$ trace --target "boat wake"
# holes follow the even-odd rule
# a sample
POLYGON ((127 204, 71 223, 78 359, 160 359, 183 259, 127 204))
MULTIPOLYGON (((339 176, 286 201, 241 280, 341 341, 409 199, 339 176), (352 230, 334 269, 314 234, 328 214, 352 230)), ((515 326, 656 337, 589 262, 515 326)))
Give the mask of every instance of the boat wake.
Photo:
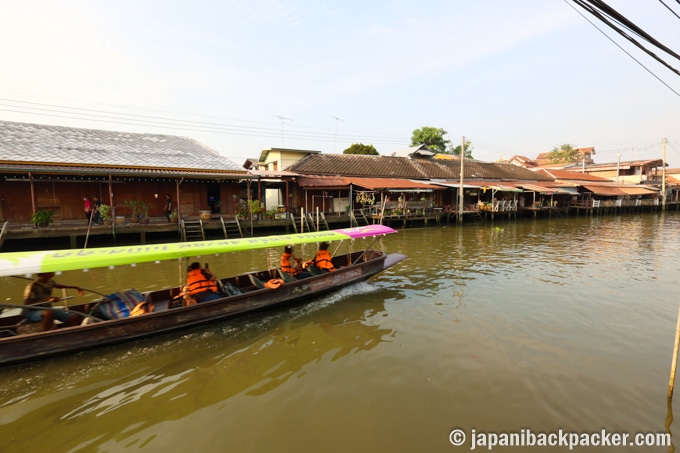
MULTIPOLYGON (((175 332, 91 351, 84 351, 67 356, 50 359, 35 363, 19 364, 6 368, 0 375, 16 385, 0 388, 0 408, 13 402, 27 398, 34 392, 25 390, 34 386, 26 386, 27 382, 52 382, 53 369, 59 369, 68 375, 67 387, 81 381, 88 380, 90 376, 106 374, 118 368, 123 369, 131 366, 144 364, 148 361, 156 363, 168 354, 183 348, 202 350, 223 350, 226 344, 237 345, 247 343, 272 331, 283 323, 294 322, 347 299, 384 290, 378 284, 370 282, 359 282, 306 303, 263 312, 250 314, 240 318, 225 320, 180 332, 175 332)), ((52 385, 52 391, 58 390, 61 386, 52 385)))

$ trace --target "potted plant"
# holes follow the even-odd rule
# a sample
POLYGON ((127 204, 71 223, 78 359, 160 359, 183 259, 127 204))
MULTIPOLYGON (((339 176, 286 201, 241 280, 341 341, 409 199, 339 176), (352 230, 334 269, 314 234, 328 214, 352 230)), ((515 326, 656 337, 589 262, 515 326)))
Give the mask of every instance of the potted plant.
POLYGON ((274 208, 267 211, 266 212, 266 218, 270 220, 276 218, 274 217, 279 215, 279 213, 278 208, 274 208))
POLYGON ((248 214, 252 215, 253 220, 254 219, 258 219, 259 218, 259 214, 262 212, 262 208, 259 200, 248 200, 248 214))
POLYGON ((55 211, 49 210, 38 210, 31 216, 31 220, 35 226, 40 227, 46 227, 53 222, 52 217, 55 211))
POLYGON ((176 208, 174 208, 169 215, 169 218, 170 222, 175 223, 178 221, 178 212, 176 208))
POLYGON ((138 223, 139 221, 139 204, 140 203, 135 200, 128 200, 124 203, 129 206, 131 210, 131 222, 134 223, 138 223))
POLYGON ((100 215, 101 220, 103 220, 106 225, 110 225, 111 221, 111 210, 110 206, 105 204, 101 204, 98 209, 98 211, 100 215))
POLYGON ((149 203, 146 203, 142 201, 141 201, 139 202, 138 203, 138 208, 139 212, 140 222, 144 224, 148 224, 149 222, 149 212, 152 207, 153 209, 153 205, 149 203))
POLYGON ((248 219, 249 217, 249 212, 246 204, 242 203, 241 203, 239 207, 238 214, 239 218, 244 219, 248 219))

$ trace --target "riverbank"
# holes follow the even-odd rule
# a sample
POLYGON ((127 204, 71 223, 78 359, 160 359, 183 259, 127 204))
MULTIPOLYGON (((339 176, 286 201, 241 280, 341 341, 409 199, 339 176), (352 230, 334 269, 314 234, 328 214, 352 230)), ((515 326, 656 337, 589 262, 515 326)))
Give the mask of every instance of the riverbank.
MULTIPOLYGON (((183 240, 180 224, 168 222, 165 217, 152 217, 147 224, 129 223, 122 225, 88 225, 84 220, 58 221, 40 229, 29 223, 9 223, 0 238, 0 252, 101 247, 114 245, 174 242, 183 240)), ((504 222, 540 218, 558 218, 646 213, 662 213, 662 207, 658 205, 644 205, 642 206, 522 207, 512 211, 477 210, 464 212, 460 223, 466 225, 493 222, 504 222)), ((416 228, 458 224, 458 213, 436 210, 427 214, 402 216, 356 215, 357 224, 382 223, 396 229, 416 228)), ((298 218, 295 226, 292 219, 268 219, 264 220, 239 220, 243 237, 293 233, 301 230, 298 218)), ((224 239, 226 235, 224 225, 234 221, 234 217, 213 215, 211 219, 202 222, 205 239, 224 239)), ((320 230, 344 228, 352 226, 349 216, 328 214, 317 223, 320 230)), ((680 211, 680 203, 668 203, 667 211, 680 211)), ((304 228, 318 229, 315 224, 304 228)), ((189 216, 188 221, 199 219, 189 216)))

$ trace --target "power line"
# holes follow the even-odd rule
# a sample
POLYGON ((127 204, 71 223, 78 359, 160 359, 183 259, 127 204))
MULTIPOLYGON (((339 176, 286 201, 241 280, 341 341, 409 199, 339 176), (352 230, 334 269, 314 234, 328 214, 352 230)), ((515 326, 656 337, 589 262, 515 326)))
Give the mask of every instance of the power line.
MULTIPOLYGON (((281 137, 281 131, 273 127, 246 126, 208 121, 199 121, 178 119, 167 116, 156 116, 117 112, 110 110, 100 110, 67 106, 48 103, 31 102, 5 98, 0 98, 0 111, 31 115, 35 115, 141 127, 151 127, 171 130, 174 135, 177 130, 216 134, 277 139, 281 137)), ((335 144, 339 140, 357 143, 369 143, 386 146, 394 145, 406 148, 410 145, 410 136, 384 135, 363 131, 344 131, 340 135, 337 130, 326 128, 317 128, 306 126, 284 130, 284 138, 305 141, 314 141, 335 144)), ((474 151, 490 153, 509 153, 520 155, 527 151, 517 151, 510 146, 487 143, 468 136, 474 147, 474 151)), ((599 155, 610 152, 629 152, 632 147, 608 151, 598 151, 599 155)), ((636 147, 636 149, 643 151, 650 148, 636 147)), ((208 117, 204 115, 190 115, 197 117, 208 117)), ((333 116, 337 121, 345 121, 337 117, 333 116)), ((655 143, 654 147, 661 147, 655 143)))
POLYGON ((622 30, 616 27, 603 17, 602 13, 649 43, 677 59, 680 60, 680 55, 657 40, 624 16, 601 0, 573 0, 579 4, 613 29, 652 56, 675 72, 680 75, 679 71, 673 68, 650 51, 634 40, 622 30), (584 5, 590 3, 592 7, 584 5))
MULTIPOLYGON (((64 118, 129 125, 214 133, 221 133, 245 136, 273 137, 277 136, 281 137, 281 132, 273 128, 246 126, 203 121, 195 121, 171 118, 163 116, 155 116, 124 113, 107 110, 99 110, 65 106, 53 104, 31 102, 0 98, 0 111, 64 118)), ((319 128, 301 127, 283 131, 283 137, 291 139, 314 140, 333 142, 339 139, 346 140, 360 140, 386 144, 404 144, 407 139, 394 135, 376 135, 369 132, 357 131, 347 131, 341 135, 329 128, 319 128)))
MULTIPOLYGON (((613 25, 593 8, 585 4, 587 1, 577 0, 571 0, 575 3, 581 6, 595 16, 608 25, 613 29, 640 48, 669 69, 680 76, 680 71, 671 66, 655 54, 647 49, 627 34, 613 25)), ((579 11, 565 0, 564 1, 606 37, 621 50, 625 53, 670 90, 680 97, 680 94, 671 87, 616 42, 579 11)), ((669 54, 676 56, 676 58, 680 58, 676 53, 662 45, 657 41, 650 37, 655 42, 662 46, 661 48, 666 49, 669 54)), ((624 17, 616 13, 617 17, 621 17, 629 23, 624 17)), ((602 1, 596 3, 606 6, 602 1)), ((649 36, 637 27, 635 27, 647 36, 649 36)), ((607 6, 608 10, 615 11, 607 6)))
MULTIPOLYGON (((663 0, 659 0, 667 9, 679 19, 680 19, 680 16, 666 4, 663 0)), ((680 4, 680 0, 676 0, 679 4, 680 4)))

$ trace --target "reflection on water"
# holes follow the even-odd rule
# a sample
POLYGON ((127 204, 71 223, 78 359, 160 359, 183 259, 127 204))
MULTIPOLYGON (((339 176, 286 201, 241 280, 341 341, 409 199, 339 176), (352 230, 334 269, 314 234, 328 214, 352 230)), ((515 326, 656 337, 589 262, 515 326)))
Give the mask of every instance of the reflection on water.
MULTIPOLYGON (((0 370, 3 385, 0 391, 0 447, 5 451, 27 451, 53 444, 56 451, 117 451, 129 449, 225 451, 453 451, 447 436, 453 427, 483 431, 557 431, 673 432, 672 405, 665 402, 676 323, 680 261, 680 215, 655 215, 504 222, 487 225, 406 230, 384 238, 379 247, 407 254, 410 258, 366 283, 307 305, 216 324, 199 329, 43 362, 0 370)), ((177 265, 151 264, 129 269, 61 275, 59 280, 108 292, 119 284, 149 290, 177 279, 177 265)), ((223 276, 260 267, 266 259, 261 252, 244 255, 237 263, 218 257, 201 257, 223 276)), ((20 297, 22 282, 4 279, 5 297, 20 297)), ((675 449, 625 446, 615 451, 671 451, 675 449)))
MULTIPOLYGON (((7 382, 0 392, 0 419, 2 423, 32 426, 31 430, 48 430, 56 423, 66 426, 86 424, 90 429, 73 442, 68 431, 62 440, 56 432, 50 439, 62 448, 83 448, 94 443, 116 445, 116 437, 124 433, 128 443, 140 446, 154 437, 143 433, 158 423, 159 414, 166 421, 182 419, 237 395, 260 397, 291 379, 300 379, 309 364, 323 360, 334 362, 350 354, 360 354, 389 339, 391 331, 371 323, 371 318, 385 311, 382 301, 366 302, 356 297, 374 292, 378 289, 368 283, 362 283, 308 305, 272 314, 246 318, 159 339, 83 353, 72 359, 57 359, 42 363, 15 367, 3 373, 3 381, 7 382), (311 321, 308 317, 342 299, 345 308, 341 313, 333 312, 322 322, 311 321), (31 401, 29 412, 16 411, 17 405, 31 401), (157 402, 163 400, 163 411, 159 413, 157 402), (127 415, 134 411, 134 423, 127 415)), ((14 439, 0 439, 2 449, 31 445, 14 439)))

